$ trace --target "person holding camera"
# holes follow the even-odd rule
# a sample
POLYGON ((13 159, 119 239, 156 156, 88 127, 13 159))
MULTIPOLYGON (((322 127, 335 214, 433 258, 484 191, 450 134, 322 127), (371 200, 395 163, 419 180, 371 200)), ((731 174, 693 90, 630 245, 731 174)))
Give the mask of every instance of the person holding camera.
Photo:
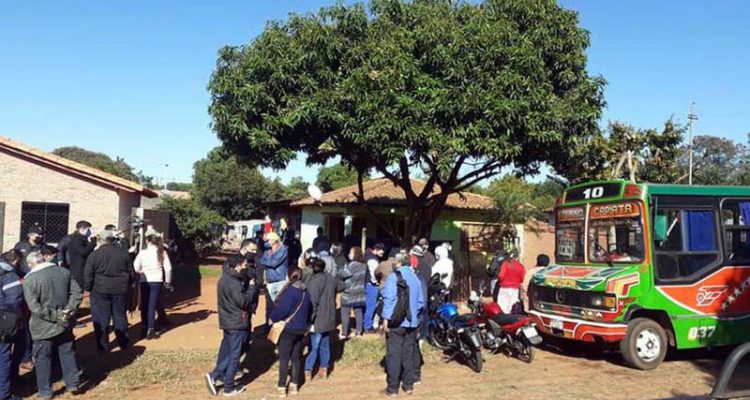
POLYGON ((24 278, 23 287, 25 300, 31 313, 29 327, 33 341, 37 386, 40 398, 52 399, 53 393, 51 384, 52 356, 54 351, 58 353, 64 382, 68 393, 79 394, 79 372, 74 350, 73 323, 73 317, 82 300, 82 290, 69 271, 51 262, 57 254, 57 250, 50 246, 45 246, 39 251, 32 251, 27 257, 27 265, 32 269, 24 278))

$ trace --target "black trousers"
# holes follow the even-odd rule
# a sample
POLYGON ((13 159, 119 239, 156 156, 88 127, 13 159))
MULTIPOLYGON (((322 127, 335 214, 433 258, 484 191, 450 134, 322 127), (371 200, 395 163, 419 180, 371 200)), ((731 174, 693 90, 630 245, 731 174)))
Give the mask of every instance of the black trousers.
POLYGON ((291 361, 291 378, 290 383, 299 385, 302 381, 303 359, 302 357, 304 345, 304 334, 292 333, 287 331, 283 331, 279 339, 278 346, 279 360, 280 364, 279 369, 279 374, 278 387, 286 387, 290 363, 291 361))
POLYGON ((107 295, 94 292, 90 296, 92 318, 94 322, 94 331, 97 347, 101 351, 107 351, 109 339, 107 329, 111 318, 114 323, 114 329, 117 340, 120 347, 125 349, 129 344, 129 340, 127 334, 128 327, 126 297, 125 295, 107 295))
POLYGON ((389 329, 386 342, 387 347, 386 354, 387 385, 389 393, 397 393, 401 385, 405 391, 413 389, 415 378, 415 363, 418 353, 417 328, 406 328, 400 327, 398 328, 389 329))

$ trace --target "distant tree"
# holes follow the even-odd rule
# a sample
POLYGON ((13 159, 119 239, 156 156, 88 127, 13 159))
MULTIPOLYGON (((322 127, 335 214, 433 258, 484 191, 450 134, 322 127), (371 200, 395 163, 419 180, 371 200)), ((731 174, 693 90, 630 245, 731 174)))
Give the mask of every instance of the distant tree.
MULTIPOLYGON (((368 11, 363 4, 338 4, 313 14, 289 16, 288 21, 270 22, 262 33, 246 45, 222 48, 210 82, 212 127, 225 147, 249 163, 281 169, 302 152, 308 164, 323 164, 337 156, 361 175, 374 170, 405 191, 404 235, 388 230, 405 244, 420 236, 427 236, 451 194, 462 192, 510 167, 520 175, 535 173, 544 163, 562 174, 576 148, 597 130, 603 104, 604 79, 590 76, 586 68, 589 33, 578 25, 578 15, 549 0, 487 0, 481 3, 449 0, 371 0, 368 11), (411 185, 411 170, 426 170, 427 180, 424 190, 418 191, 411 185)), ((360 189, 360 203, 367 203, 360 189)))
MULTIPOLYGON (((329 167, 322 167, 318 174, 316 184, 323 192, 327 192, 349 186, 356 185, 358 181, 358 172, 347 165, 339 163, 329 167)), ((366 174, 365 179, 369 177, 366 174)))
POLYGON ((662 130, 650 129, 638 129, 624 123, 615 121, 609 124, 606 134, 600 133, 587 138, 580 145, 561 175, 571 182, 577 182, 606 179, 634 179, 639 182, 672 183, 680 177, 679 160, 681 153, 680 147, 684 127, 676 125, 671 119, 666 121, 662 130))
POLYGON ((262 216, 264 212, 263 202, 280 200, 273 191, 269 181, 255 168, 237 162, 235 156, 223 154, 220 148, 215 148, 203 159, 194 164, 194 190, 195 198, 202 204, 211 209, 216 211, 223 217, 229 220, 239 220, 262 216))
POLYGON ((184 255, 186 250, 195 250, 201 253, 211 248, 211 244, 220 238, 223 230, 223 224, 227 221, 215 211, 208 208, 203 205, 198 201, 194 199, 187 200, 174 198, 168 196, 161 199, 163 199, 158 208, 169 212, 174 220, 179 230, 179 248, 181 248, 184 255))
POLYGON ((187 182, 171 182, 167 184, 167 190, 188 192, 192 190, 193 186, 194 186, 193 183, 187 182))
POLYGON ((128 164, 121 158, 117 157, 113 159, 108 155, 84 149, 79 147, 72 146, 70 147, 63 147, 55 149, 51 153, 68 159, 131 181, 139 182, 139 176, 134 172, 134 168, 128 164))
MULTIPOLYGON (((743 172, 746 171, 744 160, 747 151, 745 146, 734 142, 733 140, 721 137, 706 135, 694 136, 693 147, 693 184, 704 185, 737 185, 742 183, 743 172)), ((679 182, 685 184, 689 181, 688 176, 689 164, 688 155, 689 147, 687 143, 682 146, 682 155, 679 160, 681 175, 679 182)))
POLYGON ((285 188, 284 193, 284 197, 288 199, 299 199, 307 196, 307 190, 309 183, 305 181, 302 177, 293 177, 285 188))

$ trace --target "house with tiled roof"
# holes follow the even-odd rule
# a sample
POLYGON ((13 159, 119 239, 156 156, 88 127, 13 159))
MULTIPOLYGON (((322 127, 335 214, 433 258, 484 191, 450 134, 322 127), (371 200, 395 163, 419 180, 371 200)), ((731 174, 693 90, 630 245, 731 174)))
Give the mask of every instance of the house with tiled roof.
MULTIPOLYGON (((385 177, 363 182, 364 206, 359 200, 359 190, 357 185, 346 187, 322 194, 319 200, 309 197, 291 201, 288 207, 299 212, 298 216, 301 241, 304 249, 311 248, 318 227, 322 227, 331 242, 358 245, 362 242, 362 232, 370 245, 374 241, 383 241, 390 245, 397 245, 398 241, 390 235, 389 230, 403 231, 404 210, 406 199, 404 191, 385 177)), ((495 209, 494 201, 489 197, 467 192, 449 194, 445 207, 433 227, 429 238, 433 246, 445 242, 451 243, 455 258, 477 258, 477 264, 482 264, 487 254, 493 253, 501 244, 497 233, 498 226, 490 223, 495 209)), ((531 259, 532 251, 536 251, 546 243, 554 243, 546 226, 542 236, 531 235, 525 226, 516 227, 517 244, 523 256, 531 259), (523 251, 527 247, 533 249, 529 252, 523 251)), ((425 182, 413 178, 410 182, 416 193, 420 193, 425 188, 425 182)))
POLYGON ((158 194, 142 185, 32 147, 6 137, 0 137, 0 250, 6 251, 25 236, 30 226, 37 225, 44 230, 46 243, 57 243, 64 235, 73 231, 77 220, 87 220, 100 230, 107 224, 114 224, 121 227, 126 224, 134 209, 140 207, 142 198, 156 198, 158 194))

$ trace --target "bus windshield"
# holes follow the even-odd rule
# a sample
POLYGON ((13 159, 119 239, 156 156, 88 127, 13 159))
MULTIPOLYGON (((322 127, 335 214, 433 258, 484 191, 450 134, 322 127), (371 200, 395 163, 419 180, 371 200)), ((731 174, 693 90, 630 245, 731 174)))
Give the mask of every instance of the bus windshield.
POLYGON ((557 211, 556 226, 556 260, 563 262, 584 262, 584 234, 585 210, 582 206, 572 208, 562 208, 557 211))
POLYGON ((641 220, 641 206, 635 202, 616 203, 595 205, 590 208, 588 229, 589 247, 589 261, 597 263, 631 263, 643 261, 644 253, 643 227, 641 220))

